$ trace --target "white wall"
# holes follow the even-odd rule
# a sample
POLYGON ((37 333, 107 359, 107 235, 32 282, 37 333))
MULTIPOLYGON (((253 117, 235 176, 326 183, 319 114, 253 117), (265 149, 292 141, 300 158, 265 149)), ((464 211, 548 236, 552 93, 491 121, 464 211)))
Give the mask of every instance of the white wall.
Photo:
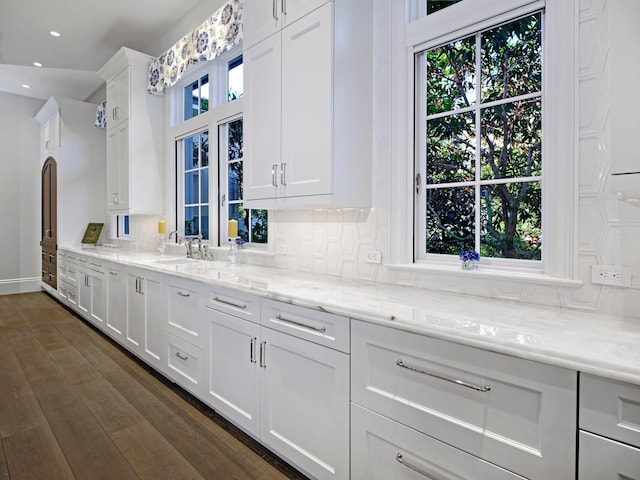
POLYGON ((40 130, 34 116, 45 102, 37 99, 0 92, 0 199, 0 223, 3 227, 3 232, 0 236, 0 294, 15 293, 39 289, 41 264, 39 248, 40 228, 40 172, 39 147, 40 130))

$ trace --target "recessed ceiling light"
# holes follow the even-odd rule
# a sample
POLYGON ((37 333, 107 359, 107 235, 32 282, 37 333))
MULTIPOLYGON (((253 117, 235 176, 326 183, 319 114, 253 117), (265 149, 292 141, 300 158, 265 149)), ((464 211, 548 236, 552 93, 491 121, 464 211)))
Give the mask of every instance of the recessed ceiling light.
POLYGON ((30 85, 26 84, 22 84, 22 87, 26 89, 30 89, 31 87, 30 85))
POLYGON ((55 37, 59 37, 62 35, 59 32, 55 31, 51 31, 50 34, 55 37))
POLYGON ((43 65, 41 63, 37 62, 33 62, 33 65, 37 67, 42 67, 43 65))

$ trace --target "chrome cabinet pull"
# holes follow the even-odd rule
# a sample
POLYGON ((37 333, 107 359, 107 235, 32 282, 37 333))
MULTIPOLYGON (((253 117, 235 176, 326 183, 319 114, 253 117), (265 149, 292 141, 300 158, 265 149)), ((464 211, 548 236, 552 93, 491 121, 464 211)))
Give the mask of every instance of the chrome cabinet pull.
POLYGON ((139 278, 139 293, 143 295, 144 295, 144 279, 140 277, 139 278))
POLYGON ((465 382, 461 380, 455 379, 431 372, 412 366, 405 364, 402 359, 396 361, 396 365, 402 368, 422 374, 435 378, 443 380, 452 383, 481 392, 486 392, 490 391, 490 386, 486 385, 480 386, 465 382))
POLYGON ((278 18, 277 13, 277 0, 273 0, 272 4, 273 6, 272 11, 272 15, 275 20, 279 19, 278 18))
POLYGON ((78 261, 82 263, 87 263, 87 260, 85 259, 79 258, 78 261))
POLYGON ((256 363, 255 352, 256 354, 255 347, 257 338, 256 337, 252 337, 250 343, 250 362, 252 363, 256 363))
POLYGON ((222 299, 217 296, 216 295, 213 299, 213 300, 220 303, 238 308, 243 310, 247 308, 247 304, 239 304, 222 299))
POLYGON ((189 293, 185 293, 181 291, 178 291, 177 294, 178 295, 182 297, 190 297, 190 294, 189 293))
POLYGON ((262 368, 266 368, 266 341, 260 343, 260 367, 262 368))
POLYGON ((102 265, 100 264, 96 264, 98 263, 91 262, 91 265, 96 267, 98 268, 102 268, 102 265))
POLYGON ((184 361, 188 360, 190 358, 186 355, 181 355, 180 352, 176 352, 175 355, 175 356, 184 361))
POLYGON ((288 0, 282 0, 282 13, 285 15, 287 15, 286 2, 288 0))
POLYGON ((119 274, 116 272, 112 271, 108 272, 110 273, 110 275, 116 276, 119 274))
POLYGON ((420 468, 410 463, 403 459, 403 455, 401 453, 397 453, 396 456, 396 461, 402 465, 403 465, 412 470, 424 476, 429 479, 434 480, 439 480, 435 477, 429 474, 420 468))
POLYGON ((285 186, 286 186, 286 163, 281 163, 281 181, 280 183, 285 186))
POLYGON ((272 185, 275 187, 279 186, 278 185, 276 175, 278 166, 276 165, 278 164, 273 164, 272 167, 272 185))
POLYGON ((323 333, 326 332, 326 327, 318 327, 300 322, 294 320, 288 319, 279 314, 277 314, 275 318, 280 321, 282 322, 291 324, 305 328, 323 333))

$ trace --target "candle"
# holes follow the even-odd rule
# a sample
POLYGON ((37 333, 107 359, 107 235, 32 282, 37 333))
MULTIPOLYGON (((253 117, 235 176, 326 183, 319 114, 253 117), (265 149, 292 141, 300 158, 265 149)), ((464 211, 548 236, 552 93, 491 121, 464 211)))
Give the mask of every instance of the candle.
POLYGON ((162 220, 161 219, 158 223, 158 233, 161 234, 166 234, 166 221, 162 220))
POLYGON ((228 237, 232 238, 236 238, 238 235, 238 224, 237 220, 228 220, 228 237))

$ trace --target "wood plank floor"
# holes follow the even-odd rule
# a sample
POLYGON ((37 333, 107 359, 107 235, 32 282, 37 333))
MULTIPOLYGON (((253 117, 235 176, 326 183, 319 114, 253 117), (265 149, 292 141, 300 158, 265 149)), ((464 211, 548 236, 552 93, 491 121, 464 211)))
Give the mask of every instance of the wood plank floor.
POLYGON ((0 480, 69 479, 243 479, 273 480, 304 477, 190 395, 147 367, 43 292, 17 295, 0 296, 0 480))

